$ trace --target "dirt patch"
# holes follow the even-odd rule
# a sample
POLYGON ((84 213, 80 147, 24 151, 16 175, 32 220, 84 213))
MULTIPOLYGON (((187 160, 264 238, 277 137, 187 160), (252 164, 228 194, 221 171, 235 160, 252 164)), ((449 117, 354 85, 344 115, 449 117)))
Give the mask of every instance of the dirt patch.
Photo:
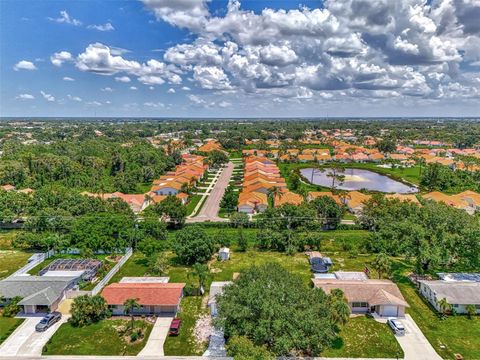
POLYGON ((212 334, 213 328, 212 324, 211 317, 210 315, 201 315, 203 316, 199 317, 195 325, 195 327, 193 333, 195 338, 198 343, 203 343, 208 341, 211 334, 212 334))
POLYGON ((105 259, 107 261, 115 263, 119 261, 122 257, 121 255, 114 255, 116 256, 108 255, 110 256, 106 256, 105 259))

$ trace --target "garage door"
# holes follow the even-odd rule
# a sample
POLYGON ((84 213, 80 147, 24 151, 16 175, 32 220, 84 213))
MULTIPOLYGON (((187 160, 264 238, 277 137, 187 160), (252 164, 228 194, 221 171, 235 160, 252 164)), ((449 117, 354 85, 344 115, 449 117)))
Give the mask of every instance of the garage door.
POLYGON ((397 316, 397 306, 383 306, 383 312, 382 316, 397 316))

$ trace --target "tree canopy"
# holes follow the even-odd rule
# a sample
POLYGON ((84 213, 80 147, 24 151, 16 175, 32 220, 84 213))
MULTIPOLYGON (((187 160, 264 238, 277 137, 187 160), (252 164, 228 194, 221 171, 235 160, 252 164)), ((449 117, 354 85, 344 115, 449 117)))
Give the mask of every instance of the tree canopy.
POLYGON ((326 295, 321 289, 311 288, 304 283, 301 278, 291 273, 278 264, 274 263, 269 263, 261 266, 254 266, 244 271, 234 283, 226 287, 223 295, 217 298, 218 314, 217 323, 223 327, 227 339, 234 339, 238 336, 245 336, 256 346, 264 346, 278 356, 317 356, 326 348, 330 346, 336 335, 338 321, 334 315, 334 310, 343 299, 326 295))
POLYGON ((178 231, 175 237, 175 241, 173 244, 173 248, 180 262, 184 264, 191 265, 197 263, 206 263, 212 256, 215 250, 215 244, 209 235, 199 226, 188 226, 183 229, 178 231))
POLYGON ((359 220, 360 224, 372 231, 367 246, 372 250, 393 255, 405 255, 415 260, 418 272, 426 272, 441 268, 445 269, 467 271, 477 269, 480 265, 480 243, 478 239, 480 235, 480 225, 477 218, 469 215, 464 211, 453 208, 444 204, 429 201, 422 206, 418 206, 412 203, 375 197, 367 203, 359 220))

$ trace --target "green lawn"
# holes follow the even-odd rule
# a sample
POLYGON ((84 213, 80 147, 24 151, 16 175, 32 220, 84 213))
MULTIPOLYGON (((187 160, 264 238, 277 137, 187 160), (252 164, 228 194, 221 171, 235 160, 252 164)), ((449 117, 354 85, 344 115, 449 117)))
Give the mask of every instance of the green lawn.
POLYGON ((197 343, 193 334, 193 332, 197 320, 201 315, 209 313, 206 307, 202 305, 202 297, 184 297, 181 301, 181 311, 176 316, 182 319, 182 324, 180 330, 180 334, 177 336, 168 336, 164 344, 164 350, 165 356, 198 356, 203 354, 209 344, 205 343, 197 343))
POLYGON ((144 326, 145 330, 145 335, 142 340, 131 344, 128 338, 121 337, 117 329, 124 326, 128 323, 128 320, 115 320, 107 319, 85 327, 74 327, 68 323, 62 324, 43 349, 43 355, 111 355, 109 356, 137 355, 145 345, 153 325, 141 320, 136 320, 136 326, 144 326))
POLYGON ((196 195, 191 195, 190 194, 188 203, 186 205, 187 212, 187 216, 191 214, 195 208, 202 197, 203 196, 199 195, 194 194, 196 195))
POLYGON ((112 278, 109 283, 119 282, 123 277, 135 277, 144 276, 148 271, 147 263, 147 259, 141 254, 143 253, 135 252, 125 263, 119 270, 112 278))
POLYGON ((357 217, 349 212, 345 212, 342 219, 349 220, 355 220, 356 218, 357 217))
POLYGON ((9 250, 13 248, 12 243, 12 242, 19 232, 18 230, 0 230, 0 250, 9 250))
POLYGON ((339 337, 333 344, 331 348, 324 351, 321 356, 330 357, 341 357, 356 358, 360 357, 369 358, 403 358, 403 352, 395 337, 387 324, 383 324, 378 322, 373 319, 362 316, 350 318, 347 324, 340 330, 339 337))
POLYGON ((454 354, 459 353, 467 360, 471 360, 480 359, 480 316, 470 319, 465 316, 449 316, 446 320, 441 320, 427 302, 419 295, 414 286, 410 283, 408 279, 404 278, 397 283, 405 298, 411 307, 406 310, 412 317, 440 356, 445 359, 454 359, 454 354), (445 346, 445 350, 441 348, 441 345, 445 346))
POLYGON ((0 316, 0 344, 8 338, 19 325, 23 323, 24 319, 19 318, 15 318, 3 317, 0 316))
POLYGON ((292 256, 282 253, 266 251, 262 252, 251 250, 244 252, 232 252, 231 255, 230 260, 224 261, 213 260, 210 267, 213 281, 228 281, 233 279, 233 274, 239 272, 254 265, 262 265, 269 262, 277 262, 287 269, 291 272, 300 276, 309 285, 311 281, 312 275, 307 257, 302 253, 298 253, 292 256))
POLYGON ((22 267, 27 264, 27 259, 33 254, 24 251, 8 250, 0 250, 0 279, 7 277, 22 267))

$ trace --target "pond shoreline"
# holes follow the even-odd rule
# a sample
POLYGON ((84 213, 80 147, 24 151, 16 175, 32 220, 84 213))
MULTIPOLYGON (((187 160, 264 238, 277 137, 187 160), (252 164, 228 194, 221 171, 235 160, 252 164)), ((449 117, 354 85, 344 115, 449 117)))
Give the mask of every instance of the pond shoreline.
MULTIPOLYGON (((385 172, 376 169, 361 167, 363 166, 355 166, 355 164, 350 165, 345 167, 345 171, 352 170, 358 170, 366 174, 371 173, 376 175, 380 177, 384 177, 388 178, 391 182, 396 182, 406 187, 411 188, 408 190, 415 190, 413 191, 407 191, 407 189, 404 191, 389 191, 374 189, 369 189, 364 187, 360 187, 357 189, 350 187, 352 189, 341 189, 338 187, 336 187, 337 190, 352 191, 364 191, 374 193, 378 193, 389 194, 393 193, 414 194, 420 193, 421 190, 419 186, 400 177, 393 174, 389 174, 385 172)), ((306 163, 300 166, 295 169, 300 176, 302 181, 306 184, 316 186, 327 189, 330 189, 330 187, 323 184, 316 184, 315 182, 311 182, 302 172, 302 170, 315 169, 329 169, 328 164, 322 165, 306 163)), ((393 187, 396 184, 392 184, 393 187)), ((314 175, 317 177, 319 175, 314 175)))

